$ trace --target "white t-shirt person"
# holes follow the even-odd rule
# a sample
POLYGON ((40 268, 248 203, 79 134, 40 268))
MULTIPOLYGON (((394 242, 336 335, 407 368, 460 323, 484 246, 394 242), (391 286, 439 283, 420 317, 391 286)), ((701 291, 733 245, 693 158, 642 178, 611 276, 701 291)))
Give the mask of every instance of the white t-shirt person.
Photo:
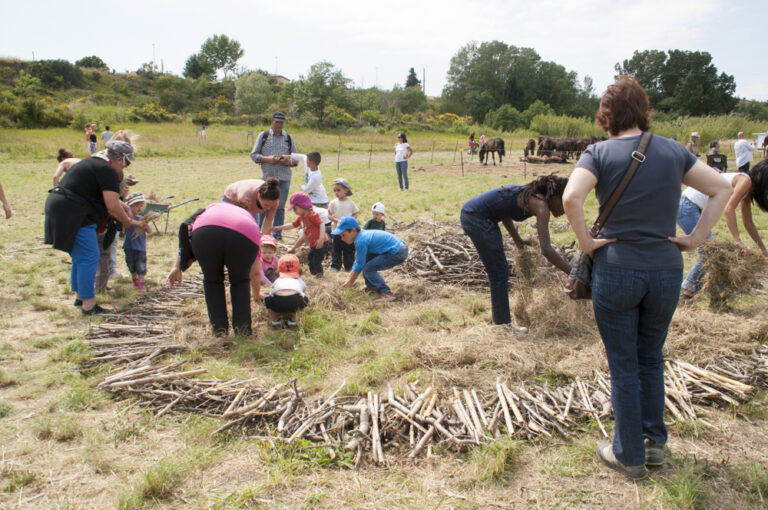
POLYGON ((395 162, 405 161, 408 154, 408 148, 410 147, 409 143, 405 142, 406 143, 395 143, 395 162))
POLYGON ((734 150, 736 157, 736 165, 738 169, 744 165, 753 161, 753 156, 752 151, 754 151, 755 147, 745 139, 739 139, 734 145, 734 150))
POLYGON ((314 170, 309 169, 307 162, 307 156, 304 154, 292 153, 290 158, 294 161, 299 161, 303 163, 305 168, 305 174, 306 184, 300 186, 301 190, 309 196, 312 204, 328 204, 328 197, 322 181, 322 175, 320 169, 314 170))

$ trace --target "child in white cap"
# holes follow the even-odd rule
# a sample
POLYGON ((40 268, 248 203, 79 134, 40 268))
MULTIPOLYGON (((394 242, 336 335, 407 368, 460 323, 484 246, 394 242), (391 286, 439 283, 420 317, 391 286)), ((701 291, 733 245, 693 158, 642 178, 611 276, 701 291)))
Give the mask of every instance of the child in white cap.
MULTIPOLYGON (((123 246, 127 267, 131 274, 133 282, 133 287, 146 292, 145 277, 147 271, 146 236, 146 230, 132 226, 126 230, 123 246)), ((142 219, 141 213, 145 207, 146 201, 142 193, 131 193, 126 198, 126 204, 130 207, 132 218, 138 221, 142 219)))
POLYGON ((376 202, 372 207, 371 211, 373 217, 367 221, 363 227, 364 230, 386 230, 385 225, 384 216, 385 218, 385 206, 380 202, 376 202))

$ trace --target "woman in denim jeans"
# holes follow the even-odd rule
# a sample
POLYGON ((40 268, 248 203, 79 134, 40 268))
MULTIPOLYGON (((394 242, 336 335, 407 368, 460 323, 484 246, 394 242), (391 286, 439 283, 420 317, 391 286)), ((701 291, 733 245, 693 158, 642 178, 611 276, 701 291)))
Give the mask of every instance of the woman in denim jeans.
POLYGON ((524 186, 512 185, 492 189, 474 197, 465 203, 462 208, 460 218, 463 230, 471 239, 486 270, 490 286, 493 324, 506 325, 516 332, 525 332, 524 328, 515 328, 511 323, 508 294, 509 278, 509 270, 505 252, 503 238, 498 223, 503 224, 515 243, 520 248, 529 243, 523 240, 518 233, 514 223, 535 215, 537 219, 537 233, 542 254, 555 266, 567 274, 570 272, 570 266, 551 245, 549 235, 549 226, 550 214, 557 216, 563 215, 562 195, 569 179, 552 175, 538 178, 524 186))
POLYGON ((638 146, 643 132, 650 129, 650 108, 647 94, 633 78, 621 77, 604 94, 595 120, 610 134, 609 140, 589 146, 576 165, 563 196, 565 211, 582 250, 593 258, 591 291, 595 317, 605 349, 611 376, 611 396, 615 421, 614 442, 602 441, 597 444, 597 455, 604 464, 635 481, 647 477, 647 466, 657 466, 663 463, 667 434, 663 419, 665 403, 662 347, 679 298, 683 261, 680 251, 693 249, 703 241, 722 212, 731 193, 731 187, 715 170, 700 162, 681 145, 664 137, 652 136, 641 164, 596 238, 591 237, 586 226, 583 205, 593 188, 602 209, 628 168, 638 146), (681 192, 681 182, 694 187, 710 197, 695 228, 687 235, 675 237, 675 223, 681 192))

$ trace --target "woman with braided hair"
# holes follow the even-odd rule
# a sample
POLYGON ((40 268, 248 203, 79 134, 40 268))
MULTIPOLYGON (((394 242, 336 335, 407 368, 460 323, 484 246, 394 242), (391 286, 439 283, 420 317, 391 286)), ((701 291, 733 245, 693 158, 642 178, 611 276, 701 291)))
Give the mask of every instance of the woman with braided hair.
POLYGON ((509 270, 504 247, 504 241, 498 223, 501 222, 509 233, 518 248, 530 243, 521 238, 514 224, 533 216, 537 217, 537 231, 541 253, 556 267, 566 274, 570 274, 570 264, 550 245, 549 224, 551 214, 557 217, 564 214, 562 198, 568 179, 553 175, 543 176, 525 185, 508 185, 492 189, 474 197, 465 203, 462 208, 460 218, 463 230, 470 237, 487 272, 490 286, 493 324, 504 325, 514 332, 522 332, 526 330, 511 325, 511 320, 508 295, 509 279, 509 270))

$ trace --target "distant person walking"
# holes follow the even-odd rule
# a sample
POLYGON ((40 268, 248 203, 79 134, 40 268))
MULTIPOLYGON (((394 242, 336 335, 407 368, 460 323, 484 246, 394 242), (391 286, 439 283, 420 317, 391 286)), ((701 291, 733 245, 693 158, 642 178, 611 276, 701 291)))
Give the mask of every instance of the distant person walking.
POLYGON ((750 168, 750 164, 753 160, 753 156, 752 152, 756 147, 745 139, 745 133, 742 131, 737 134, 738 139, 734 146, 734 150, 736 157, 736 165, 739 172, 748 172, 750 168))
POLYGON ((105 131, 101 133, 101 138, 102 142, 106 145, 106 143, 110 141, 114 135, 114 133, 110 130, 110 126, 106 124, 105 129, 105 131))
POLYGON ((692 132, 691 134, 690 141, 686 145, 686 149, 692 154, 697 157, 701 156, 699 155, 698 142, 699 136, 698 132, 692 132))
POLYGON ((407 171, 408 167, 408 160, 413 154, 413 148, 408 144, 406 134, 402 131, 397 137, 397 142, 395 145, 395 162, 400 192, 401 191, 409 189, 409 183, 407 171))
MULTIPOLYGON (((289 193, 292 174, 292 167, 298 165, 298 160, 292 159, 290 154, 298 152, 295 142, 289 134, 283 130, 286 119, 285 114, 281 112, 274 112, 271 119, 271 128, 260 133, 257 138, 251 154, 251 159, 257 164, 261 165, 263 181, 272 176, 279 180, 280 199, 274 216, 273 225, 280 225, 284 224, 285 204, 289 193)), ((260 227, 265 219, 263 213, 258 220, 260 227)), ((281 231, 273 233, 276 239, 281 239, 281 231)))

